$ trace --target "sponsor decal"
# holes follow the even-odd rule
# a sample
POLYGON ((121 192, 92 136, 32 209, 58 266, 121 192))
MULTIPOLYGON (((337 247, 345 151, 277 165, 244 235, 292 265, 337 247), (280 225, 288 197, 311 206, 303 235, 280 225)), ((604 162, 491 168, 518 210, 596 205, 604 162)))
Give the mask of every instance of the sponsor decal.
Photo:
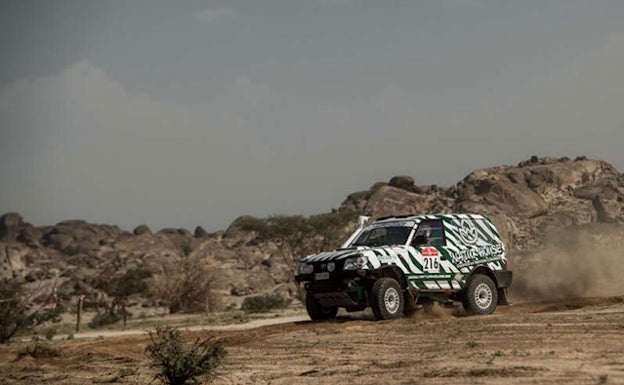
POLYGON ((472 222, 473 221, 463 219, 460 223, 459 234, 464 242, 471 245, 476 243, 478 239, 478 234, 477 230, 472 222))
POLYGON ((462 250, 457 252, 451 252, 451 258, 458 267, 462 267, 478 263, 480 263, 492 260, 497 260, 503 253, 503 246, 500 244, 491 244, 485 246, 462 250))
POLYGON ((452 279, 453 275, 451 274, 417 274, 410 277, 410 280, 434 280, 432 279, 439 280, 448 280, 452 279))
POLYGON ((439 252, 436 248, 432 247, 424 247, 421 249, 421 253, 423 257, 435 257, 439 256, 439 252))

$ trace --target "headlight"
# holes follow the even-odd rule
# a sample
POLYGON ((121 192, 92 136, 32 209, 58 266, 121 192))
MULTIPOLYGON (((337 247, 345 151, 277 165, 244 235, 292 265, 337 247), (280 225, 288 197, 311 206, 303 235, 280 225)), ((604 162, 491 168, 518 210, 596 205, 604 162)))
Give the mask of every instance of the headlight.
POLYGON ((315 267, 311 264, 306 263, 304 262, 299 263, 298 274, 302 275, 305 274, 310 274, 313 272, 314 268, 315 267))
POLYGON ((328 262, 327 265, 327 269, 329 272, 333 272, 335 269, 335 263, 333 262, 328 262))
POLYGON ((367 257, 365 256, 357 256, 359 257, 354 257, 346 259, 345 262, 343 270, 352 270, 361 269, 365 266, 368 261, 367 257))

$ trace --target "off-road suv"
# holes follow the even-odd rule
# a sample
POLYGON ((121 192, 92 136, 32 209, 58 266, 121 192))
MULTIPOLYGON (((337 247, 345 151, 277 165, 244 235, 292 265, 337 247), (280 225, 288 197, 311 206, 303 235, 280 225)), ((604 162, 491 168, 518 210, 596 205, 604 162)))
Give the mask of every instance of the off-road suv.
POLYGON ((436 301, 452 304, 456 301, 461 302, 467 312, 474 314, 491 314, 498 304, 507 304, 506 288, 512 283, 512 272, 508 270, 504 246, 498 233, 491 221, 485 216, 470 214, 440 214, 399 216, 381 218, 367 226, 361 226, 339 249, 305 257, 300 262, 296 279, 306 289, 306 306, 309 316, 314 320, 332 319, 336 316, 338 308, 343 307, 349 312, 363 310, 370 306, 377 319, 390 319, 412 312, 424 304, 436 301))

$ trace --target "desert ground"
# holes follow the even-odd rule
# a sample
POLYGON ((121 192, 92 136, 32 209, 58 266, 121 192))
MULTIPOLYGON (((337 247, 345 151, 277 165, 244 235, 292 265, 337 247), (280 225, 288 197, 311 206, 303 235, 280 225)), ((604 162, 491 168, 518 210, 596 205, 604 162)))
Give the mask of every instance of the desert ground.
MULTIPOLYGON (((188 341, 201 337, 214 336, 222 341, 228 353, 224 363, 209 381, 218 384, 460 384, 624 384, 624 296, 554 301, 546 303, 520 303, 498 308, 494 314, 487 316, 465 316, 460 309, 433 308, 408 318, 377 322, 364 312, 354 316, 344 315, 333 321, 317 323, 293 319, 305 319, 305 314, 283 318, 283 324, 272 320, 265 327, 260 321, 247 327, 236 326, 207 330, 191 330, 184 333, 188 341)), ((83 384, 92 383, 147 384, 153 380, 153 372, 143 351, 149 338, 138 330, 136 335, 111 336, 46 343, 53 353, 43 351, 33 355, 19 355, 30 345, 26 342, 0 347, 0 384, 83 384)))

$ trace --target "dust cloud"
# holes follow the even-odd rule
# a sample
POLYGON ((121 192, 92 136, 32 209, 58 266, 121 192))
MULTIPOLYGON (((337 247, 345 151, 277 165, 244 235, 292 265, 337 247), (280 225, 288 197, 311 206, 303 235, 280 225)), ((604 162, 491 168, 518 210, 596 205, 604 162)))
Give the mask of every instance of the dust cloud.
POLYGON ((595 224, 556 230, 548 233, 542 247, 529 251, 509 253, 509 268, 514 271, 514 279, 510 291, 513 301, 545 301, 578 298, 615 296, 624 294, 624 226, 617 225, 595 224))

